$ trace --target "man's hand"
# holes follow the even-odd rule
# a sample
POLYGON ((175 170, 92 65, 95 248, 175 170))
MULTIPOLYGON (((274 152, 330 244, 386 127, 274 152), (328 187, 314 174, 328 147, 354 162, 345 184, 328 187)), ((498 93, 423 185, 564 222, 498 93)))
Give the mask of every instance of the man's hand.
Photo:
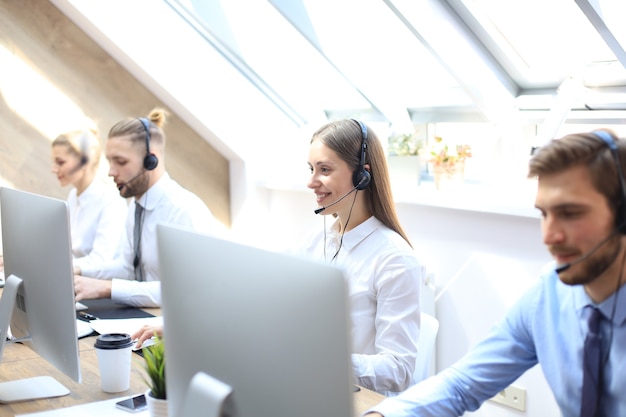
POLYGON ((163 337, 163 329, 162 325, 144 325, 143 327, 131 335, 131 340, 137 340, 137 344, 136 344, 135 348, 140 348, 145 341, 152 338, 154 336, 163 337))
POLYGON ((78 275, 74 275, 74 281, 75 297, 76 301, 94 299, 111 298, 111 293, 112 281, 109 280, 90 278, 78 275))

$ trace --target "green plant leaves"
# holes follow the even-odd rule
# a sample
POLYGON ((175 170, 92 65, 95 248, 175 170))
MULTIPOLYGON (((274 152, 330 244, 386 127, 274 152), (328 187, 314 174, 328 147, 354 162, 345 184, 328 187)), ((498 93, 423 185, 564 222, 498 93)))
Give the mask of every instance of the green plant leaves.
POLYGON ((166 399, 165 361, 165 346, 162 338, 155 337, 155 344, 147 347, 143 349, 143 353, 145 362, 145 369, 148 375, 148 380, 145 381, 150 388, 153 398, 166 399))

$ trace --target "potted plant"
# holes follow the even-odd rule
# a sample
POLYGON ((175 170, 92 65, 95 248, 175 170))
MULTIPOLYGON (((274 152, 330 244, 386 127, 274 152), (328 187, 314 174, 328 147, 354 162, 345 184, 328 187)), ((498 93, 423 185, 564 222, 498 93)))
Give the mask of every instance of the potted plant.
POLYGON ((416 131, 412 133, 400 133, 392 134, 388 140, 388 163, 391 180, 393 184, 409 185, 419 185, 421 176, 421 157, 423 149, 423 141, 420 137, 419 132, 416 131))
POLYGON ((144 379, 149 387, 146 396, 150 416, 155 417, 166 417, 168 414, 166 390, 165 367, 165 345, 161 337, 155 336, 155 342, 153 345, 143 348, 143 354, 145 362, 145 369, 148 377, 144 379))

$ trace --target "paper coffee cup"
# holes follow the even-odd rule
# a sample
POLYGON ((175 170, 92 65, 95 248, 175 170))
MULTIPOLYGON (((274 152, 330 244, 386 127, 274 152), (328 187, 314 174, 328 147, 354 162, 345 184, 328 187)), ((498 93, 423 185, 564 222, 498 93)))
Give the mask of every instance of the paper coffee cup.
POLYGON ((133 343, 129 334, 117 333, 110 333, 98 336, 94 345, 97 354, 100 373, 102 390, 106 392, 113 393, 129 390, 130 384, 131 356, 133 343))

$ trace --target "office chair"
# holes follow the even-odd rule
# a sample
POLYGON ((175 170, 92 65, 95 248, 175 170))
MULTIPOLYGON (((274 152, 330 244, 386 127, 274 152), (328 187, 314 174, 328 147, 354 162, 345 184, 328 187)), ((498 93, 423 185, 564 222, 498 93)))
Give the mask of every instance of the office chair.
POLYGON ((413 379, 413 384, 420 382, 430 376, 430 365, 437 335, 439 327, 439 322, 436 318, 429 314, 421 312, 421 327, 418 342, 418 347, 419 347, 413 379))

